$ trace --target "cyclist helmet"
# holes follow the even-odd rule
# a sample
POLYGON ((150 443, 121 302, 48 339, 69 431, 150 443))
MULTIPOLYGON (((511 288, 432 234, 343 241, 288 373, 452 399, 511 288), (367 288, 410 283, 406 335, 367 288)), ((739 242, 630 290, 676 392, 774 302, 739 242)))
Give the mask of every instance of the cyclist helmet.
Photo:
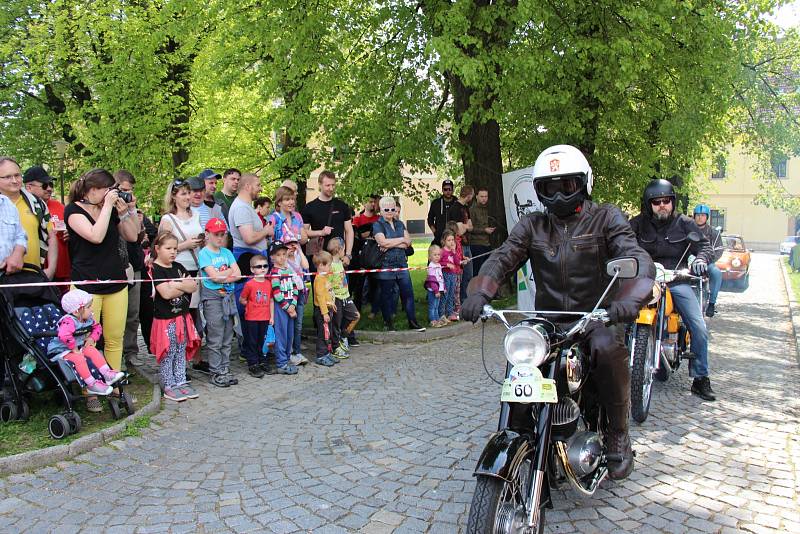
POLYGON ((555 145, 543 151, 536 160, 533 171, 533 185, 538 198, 548 211, 560 217, 564 217, 573 214, 582 201, 591 195, 593 179, 592 170, 587 160, 580 150, 570 145, 555 145))
POLYGON ((665 197, 671 197, 673 205, 673 211, 675 202, 676 196, 673 186, 669 181, 662 179, 652 179, 645 188, 642 197, 642 213, 645 214, 652 215, 653 212, 650 206, 650 202, 652 199, 665 197))
POLYGON ((710 209, 708 205, 703 204, 699 204, 695 206, 693 214, 696 216, 696 215, 703 214, 707 216, 710 216, 710 209))

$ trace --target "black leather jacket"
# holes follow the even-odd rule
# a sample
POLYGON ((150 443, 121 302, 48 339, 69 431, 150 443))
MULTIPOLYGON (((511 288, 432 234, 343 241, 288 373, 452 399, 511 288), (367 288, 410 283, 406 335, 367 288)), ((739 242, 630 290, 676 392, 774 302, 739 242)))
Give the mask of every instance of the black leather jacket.
POLYGON ((693 255, 709 264, 713 264, 713 254, 708 240, 693 220, 685 215, 673 213, 672 217, 663 222, 657 221, 650 215, 641 214, 631 219, 630 224, 637 238, 639 245, 648 252, 654 262, 660 263, 667 269, 679 269, 687 267, 687 260, 689 255, 693 255), (700 242, 693 242, 688 239, 688 233, 695 232, 700 236, 700 242), (684 253, 689 246, 689 252, 684 253))
POLYGON ((655 273, 654 265, 649 255, 639 246, 627 220, 617 207, 607 204, 597 204, 585 199, 580 212, 564 219, 549 214, 538 212, 525 215, 513 229, 507 240, 485 261, 478 275, 474 277, 469 286, 468 294, 481 293, 490 298, 495 295, 500 284, 518 270, 525 261, 530 258, 536 287, 535 306, 541 310, 576 311, 589 312, 597 302, 610 281, 605 266, 607 260, 623 256, 634 256, 639 262, 638 278, 623 281, 610 291, 603 306, 615 300, 629 300, 643 305, 651 296, 655 273))
POLYGON ((720 259, 724 251, 724 244, 719 231, 718 231, 708 223, 698 227, 700 231, 709 241, 711 249, 713 261, 715 262, 720 259))

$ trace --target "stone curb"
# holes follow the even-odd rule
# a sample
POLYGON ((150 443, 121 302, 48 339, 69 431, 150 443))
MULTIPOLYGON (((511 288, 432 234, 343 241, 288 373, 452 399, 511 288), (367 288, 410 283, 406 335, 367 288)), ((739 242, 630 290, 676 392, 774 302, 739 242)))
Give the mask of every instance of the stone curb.
POLYGON ((126 430, 128 423, 141 416, 152 415, 160 411, 161 393, 159 384, 153 384, 153 398, 148 404, 114 425, 77 439, 68 444, 58 445, 37 450, 29 451, 6 457, 0 459, 0 477, 35 469, 69 459, 114 440, 126 430))
MULTIPOLYGON (((379 344, 397 342, 410 343, 425 342, 449 338, 466 333, 472 329, 479 327, 479 323, 474 324, 467 322, 459 321, 458 323, 439 328, 426 327, 426 331, 422 332, 418 332, 411 330, 400 330, 392 332, 384 331, 374 331, 356 330, 356 336, 359 341, 365 341, 379 344)), ((316 331, 312 329, 303 329, 303 335, 312 338, 316 336, 316 331)))
POLYGON ((790 313, 793 332, 795 339, 795 357, 799 366, 800 364, 800 306, 797 301, 792 289, 786 264, 783 261, 782 256, 779 261, 783 275, 784 283, 789 303, 790 313))

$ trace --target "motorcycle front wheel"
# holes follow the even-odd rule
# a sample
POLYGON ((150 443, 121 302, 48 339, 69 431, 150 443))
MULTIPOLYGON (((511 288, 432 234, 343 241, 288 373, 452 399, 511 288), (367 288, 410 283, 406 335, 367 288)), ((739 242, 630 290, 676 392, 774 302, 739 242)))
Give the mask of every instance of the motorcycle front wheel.
POLYGON ((654 373, 653 374, 654 364, 655 341, 651 326, 641 324, 637 324, 633 336, 634 346, 633 363, 631 371, 631 416, 636 422, 643 423, 648 417, 654 373))
POLYGON ((540 534, 544 533, 545 509, 538 503, 540 511, 538 524, 532 528, 527 528, 527 515, 525 511, 525 503, 532 480, 532 454, 528 451, 520 451, 512 464, 515 466, 508 480, 486 475, 478 475, 475 491, 472 499, 466 532, 470 534, 540 534))

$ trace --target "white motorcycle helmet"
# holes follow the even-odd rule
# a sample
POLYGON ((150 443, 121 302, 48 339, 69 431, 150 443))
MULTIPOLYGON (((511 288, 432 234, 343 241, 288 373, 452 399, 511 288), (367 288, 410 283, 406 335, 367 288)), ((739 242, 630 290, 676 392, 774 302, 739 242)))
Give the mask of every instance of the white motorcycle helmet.
POLYGON ((570 145, 555 145, 543 151, 536 160, 533 171, 533 185, 538 198, 548 211, 560 217, 565 217, 574 213, 579 204, 591 194, 593 181, 592 170, 587 160, 580 150, 570 145))

